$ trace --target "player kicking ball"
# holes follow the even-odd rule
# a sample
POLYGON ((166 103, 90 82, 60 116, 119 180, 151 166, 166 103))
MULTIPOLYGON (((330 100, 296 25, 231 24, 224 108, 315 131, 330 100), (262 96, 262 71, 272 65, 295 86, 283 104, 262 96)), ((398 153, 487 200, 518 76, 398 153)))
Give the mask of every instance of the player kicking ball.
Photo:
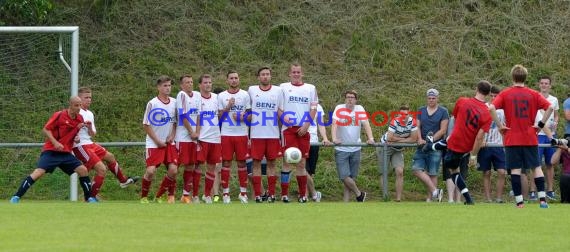
POLYGON ((486 96, 490 94, 491 84, 485 80, 478 82, 475 96, 471 98, 463 97, 458 99, 452 114, 456 118, 455 123, 455 127, 447 140, 443 140, 433 143, 429 135, 423 150, 448 150, 444 158, 443 169, 450 169, 451 177, 453 182, 459 189, 465 200, 465 205, 473 205, 474 202, 470 195, 466 184, 460 173, 459 165, 462 161, 466 161, 465 159, 469 158, 469 164, 473 166, 476 162, 476 158, 484 138, 484 133, 489 131, 492 120, 485 101, 486 96))

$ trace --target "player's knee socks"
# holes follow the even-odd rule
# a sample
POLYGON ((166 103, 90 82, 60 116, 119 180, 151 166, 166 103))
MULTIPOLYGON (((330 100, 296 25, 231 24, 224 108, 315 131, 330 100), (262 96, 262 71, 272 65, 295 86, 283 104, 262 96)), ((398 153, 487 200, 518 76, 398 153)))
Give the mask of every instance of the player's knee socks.
POLYGON ((538 178, 534 178, 534 180, 536 187, 537 191, 537 195, 540 201, 546 201, 545 186, 545 181, 544 177, 536 177, 538 178))
POLYGON ((176 187, 176 178, 171 178, 167 176, 169 180, 168 194, 169 196, 173 196, 175 195, 176 187))
POLYGON ((199 195, 200 183, 202 174, 201 170, 197 169, 194 169, 193 182, 193 190, 192 195, 195 197, 199 195))
POLYGON ((221 184, 223 189, 223 193, 225 194, 229 194, 229 189, 230 171, 230 167, 222 167, 221 172, 221 184))
POLYGON ((468 189, 460 173, 455 173, 451 175, 451 177, 454 183, 459 189, 460 193, 465 197, 466 202, 472 202, 468 189))
POLYGON ((26 192, 35 182, 32 178, 31 176, 27 176, 22 182, 19 187, 15 195, 13 196, 17 196, 21 198, 26 192))
POLYGON ((168 189, 170 184, 170 180, 166 174, 163 179, 155 196, 156 198, 160 198, 167 190, 168 189))
POLYGON ((521 186, 521 179, 520 175, 515 174, 511 174, 511 185, 513 192, 515 196, 515 200, 517 204, 519 204, 523 203, 523 198, 521 194, 522 189, 521 186))
POLYGON ((269 195, 274 196, 276 189, 275 191, 276 186, 277 176, 273 175, 270 175, 267 177, 268 181, 268 191, 269 195))
POLYGON ((110 170, 116 177, 121 183, 125 183, 127 179, 123 174, 121 170, 117 161, 114 161, 108 164, 109 171, 110 170))
POLYGON ((238 177, 240 188, 240 192, 242 193, 246 193, 247 191, 248 182, 247 169, 246 167, 238 167, 238 177))
POLYGON ((297 181, 299 190, 299 196, 302 197, 306 197, 307 179, 307 175, 299 175, 297 176, 296 177, 297 181))
POLYGON ((257 197, 261 195, 261 176, 253 176, 252 179, 254 192, 254 196, 257 197))
POLYGON ((83 191, 85 200, 86 202, 91 196, 91 185, 90 178, 87 176, 83 176, 85 177, 79 177, 79 181, 83 191))
POLYGON ((283 172, 282 170, 281 175, 281 182, 282 196, 288 195, 290 171, 288 172, 283 172))
POLYGON ((184 170, 183 177, 183 195, 189 195, 192 188, 194 170, 184 170))
POLYGON ((151 181, 144 178, 142 178, 141 189, 141 198, 149 196, 148 195, 151 184, 151 181))
POLYGON ((205 181, 205 189, 204 194, 207 196, 211 196, 212 192, 212 190, 215 178, 215 173, 213 172, 206 172, 205 181))
POLYGON ((103 176, 96 175, 93 180, 93 182, 91 185, 91 197, 95 197, 97 196, 104 181, 105 177, 103 176))

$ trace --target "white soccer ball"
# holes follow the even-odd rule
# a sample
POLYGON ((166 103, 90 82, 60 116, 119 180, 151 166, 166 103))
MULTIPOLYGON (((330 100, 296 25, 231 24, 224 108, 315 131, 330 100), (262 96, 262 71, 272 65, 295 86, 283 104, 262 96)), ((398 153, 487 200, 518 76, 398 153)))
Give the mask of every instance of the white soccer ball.
POLYGON ((296 164, 300 162, 302 158, 302 154, 301 152, 298 148, 294 147, 289 147, 289 148, 285 150, 284 156, 285 158, 285 162, 291 164, 296 164))

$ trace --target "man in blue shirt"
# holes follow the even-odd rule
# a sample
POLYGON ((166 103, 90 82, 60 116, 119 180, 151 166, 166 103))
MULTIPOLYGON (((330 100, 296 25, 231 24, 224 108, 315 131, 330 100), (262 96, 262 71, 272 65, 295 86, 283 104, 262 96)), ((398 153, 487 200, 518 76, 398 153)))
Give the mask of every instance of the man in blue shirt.
POLYGON ((433 198, 441 201, 443 190, 437 188, 438 183, 437 181, 442 155, 441 151, 437 150, 435 151, 431 150, 423 151, 422 147, 426 142, 426 138, 430 137, 433 142, 440 140, 446 135, 449 118, 447 109, 438 105, 439 92, 435 89, 430 89, 426 92, 427 98, 427 106, 420 107, 417 123, 418 131, 418 147, 414 155, 412 169, 415 176, 422 181, 428 190, 428 196, 426 201, 430 202, 433 198))

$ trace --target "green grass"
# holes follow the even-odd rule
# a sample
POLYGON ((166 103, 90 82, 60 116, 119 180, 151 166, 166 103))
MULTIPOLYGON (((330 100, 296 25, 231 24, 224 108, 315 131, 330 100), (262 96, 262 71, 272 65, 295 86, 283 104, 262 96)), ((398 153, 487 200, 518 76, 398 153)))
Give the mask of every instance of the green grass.
MULTIPOLYGON (((536 89, 535 82, 539 75, 548 74, 554 78, 553 94, 562 102, 570 91, 568 70, 570 66, 570 5, 565 1, 439 1, 429 0, 287 1, 269 0, 235 1, 223 0, 201 1, 172 0, 158 3, 153 0, 118 1, 114 0, 63 0, 54 2, 54 9, 46 19, 48 25, 76 25, 80 27, 80 85, 91 86, 94 91, 93 111, 97 117, 98 142, 144 141, 141 119, 146 102, 157 94, 152 81, 164 73, 175 78, 187 72, 195 77, 203 73, 213 74, 213 87, 226 87, 225 75, 228 70, 238 70, 243 88, 256 83, 255 71, 261 66, 273 67, 273 83, 287 82, 287 69, 292 62, 302 63, 306 82, 315 84, 324 110, 330 110, 343 101, 342 92, 350 88, 361 92, 359 101, 368 111, 392 111, 407 102, 413 110, 425 104, 425 90, 435 87, 440 90, 440 102, 451 110, 457 97, 473 94, 473 85, 482 78, 502 87, 510 85, 509 71, 514 64, 522 64, 529 68, 528 85, 536 89)), ((50 62, 49 66, 41 69, 28 61, 0 66, 0 97, 4 98, 0 112, 0 142, 39 142, 43 140, 40 129, 53 111, 65 106, 69 90, 65 88, 45 88, 67 80, 67 72, 55 59, 51 46, 47 53, 22 54, 20 49, 13 49, 28 60, 37 54, 39 62, 50 62), (14 71, 30 72, 29 79, 22 80, 10 77, 14 71)), ((38 150, 6 149, 0 153, 0 176, 0 198, 7 198, 35 165, 38 150)), ((339 195, 341 188, 335 175, 333 155, 330 149, 321 151, 317 185, 327 195, 339 195)), ((65 199, 66 178, 52 177, 49 182, 41 181, 26 197, 36 199, 65 199)), ((359 184, 377 198, 379 191, 375 159, 368 148, 364 153, 359 184)), ((144 168, 142 147, 112 149, 129 174, 141 175, 144 168)), ((405 200, 420 200, 425 189, 409 172, 412 155, 406 155, 405 200)), ((111 200, 129 200, 137 197, 137 192, 120 190, 109 182, 101 191, 111 200)), ((481 185, 479 173, 472 170, 468 188, 480 192, 481 185)), ((376 139, 387 128, 372 125, 376 139)), ((21 20, 17 24, 5 19, 6 25, 31 25, 21 20)), ((563 123, 559 123, 558 134, 562 133, 563 123)), ((175 82, 173 94, 179 90, 175 82)))
POLYGON ((95 205, 54 201, 22 201, 19 205, 12 205, 5 202, 0 202, 0 223, 1 251, 218 251, 421 251, 564 251, 570 243, 566 236, 570 205, 555 204, 549 209, 539 209, 537 204, 527 204, 526 209, 517 209, 511 204, 481 204, 470 206, 431 203, 380 203, 374 202, 358 203, 260 204, 242 205, 235 201, 230 205, 217 204, 183 205, 140 204, 134 201, 122 202, 106 202, 95 205))

